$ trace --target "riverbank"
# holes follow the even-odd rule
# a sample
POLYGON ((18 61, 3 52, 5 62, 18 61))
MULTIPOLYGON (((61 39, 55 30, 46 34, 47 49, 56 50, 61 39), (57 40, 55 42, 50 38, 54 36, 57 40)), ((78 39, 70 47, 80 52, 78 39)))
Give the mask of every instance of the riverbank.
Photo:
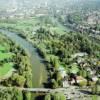
POLYGON ((38 52, 37 54, 36 48, 34 48, 32 44, 24 39, 18 36, 16 33, 7 31, 5 30, 0 30, 0 32, 1 32, 17 44, 21 46, 28 54, 29 55, 32 67, 32 74, 33 72, 32 80, 33 86, 34 88, 39 87, 44 87, 43 84, 43 83, 47 82, 47 71, 44 64, 43 63, 43 59, 39 57, 38 52))
POLYGON ((27 93, 23 93, 22 91, 17 91, 17 89, 15 87, 30 87, 28 88, 32 87, 32 73, 31 66, 28 55, 27 54, 24 49, 23 49, 17 44, 9 38, 4 34, 2 33, 4 32, 0 32, 0 86, 13 87, 14 87, 14 89, 13 91, 13 89, 9 90, 11 89, 6 89, 4 90, 0 89, 0 100, 3 100, 7 98, 7 99, 9 98, 10 100, 14 99, 19 100, 23 100, 21 99, 17 99, 18 97, 23 98, 28 98, 27 100, 31 100, 29 98, 31 98, 31 94, 29 92, 27 96, 27 93), (15 95, 14 97, 11 95, 15 95), (17 92, 16 94, 16 90, 17 92))

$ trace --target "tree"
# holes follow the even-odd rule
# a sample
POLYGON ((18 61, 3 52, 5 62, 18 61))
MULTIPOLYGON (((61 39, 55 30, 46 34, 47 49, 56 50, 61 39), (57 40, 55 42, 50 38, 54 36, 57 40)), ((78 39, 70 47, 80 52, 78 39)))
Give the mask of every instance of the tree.
POLYGON ((56 80, 57 82, 61 81, 62 77, 61 78, 61 73, 57 71, 56 74, 56 80))
POLYGON ((31 100, 31 93, 27 92, 25 92, 25 96, 24 100, 31 100))
POLYGON ((60 93, 60 100, 66 100, 66 96, 62 93, 60 93))
POLYGON ((60 100, 60 95, 58 95, 57 93, 53 95, 53 100, 60 100))
POLYGON ((92 100, 97 100, 97 95, 93 95, 92 98, 92 100))
POLYGON ((58 60, 55 58, 54 57, 53 64, 53 65, 56 70, 59 66, 58 60))
POLYGON ((97 94, 97 85, 95 84, 92 88, 92 92, 93 94, 97 94))
POLYGON ((19 75, 18 76, 16 79, 16 81, 17 85, 18 85, 22 87, 23 87, 25 83, 25 79, 26 80, 23 76, 19 75))
POLYGON ((58 86, 58 84, 55 79, 52 79, 51 82, 51 87, 53 88, 57 88, 58 86))
POLYGON ((14 88, 12 92, 14 93, 13 100, 23 100, 23 96, 22 91, 16 88, 14 88))
POLYGON ((62 93, 56 93, 52 94, 52 96, 53 100, 66 100, 66 96, 62 93))
POLYGON ((27 87, 32 87, 32 83, 31 78, 32 80, 32 75, 31 71, 25 71, 27 72, 23 72, 25 73, 23 74, 26 80, 25 85, 27 87))
POLYGON ((45 100, 51 100, 51 95, 49 94, 47 94, 44 99, 45 100))
POLYGON ((85 69, 81 69, 79 72, 79 73, 82 77, 86 78, 87 74, 87 71, 85 69))
POLYGON ((100 79, 99 79, 92 88, 92 93, 98 95, 96 94, 100 94, 100 79))
POLYGON ((87 86, 91 85, 90 84, 91 76, 89 71, 87 71, 87 77, 86 75, 87 81, 87 86))

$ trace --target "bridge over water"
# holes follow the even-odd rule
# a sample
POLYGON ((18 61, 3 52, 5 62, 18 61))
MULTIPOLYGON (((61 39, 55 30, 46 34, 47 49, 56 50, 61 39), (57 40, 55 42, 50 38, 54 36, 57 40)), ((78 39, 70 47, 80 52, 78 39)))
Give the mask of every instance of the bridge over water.
POLYGON ((28 88, 14 87, 8 87, 0 86, 0 89, 4 90, 9 89, 13 89, 14 88, 18 89, 22 91, 36 93, 49 93, 62 92, 67 90, 64 88, 51 89, 47 88, 28 88))

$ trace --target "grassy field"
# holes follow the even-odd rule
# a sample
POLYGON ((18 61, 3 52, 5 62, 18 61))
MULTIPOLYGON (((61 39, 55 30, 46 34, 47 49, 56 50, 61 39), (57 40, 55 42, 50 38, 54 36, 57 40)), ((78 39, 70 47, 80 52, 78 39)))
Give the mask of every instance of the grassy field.
POLYGON ((9 48, 9 43, 6 43, 7 41, 4 40, 3 38, 2 35, 0 35, 0 42, 2 43, 0 44, 0 77, 4 77, 13 67, 14 63, 9 61, 9 59, 13 59, 14 54, 12 52, 9 52, 8 48, 9 48), (8 60, 8 61, 5 61, 8 60), (4 42, 5 42, 5 43, 4 42))
POLYGON ((27 32, 25 33, 30 32, 32 31, 34 26, 37 24, 38 24, 38 22, 37 18, 34 18, 34 17, 30 19, 13 19, 8 21, 6 20, 0 21, 0 27, 5 28, 19 30, 21 32, 27 32))
POLYGON ((0 51, 5 51, 6 49, 4 46, 0 45, 0 51))
POLYGON ((35 30, 34 29, 38 27, 38 28, 41 27, 41 26, 47 28, 45 29, 50 29, 51 31, 51 32, 59 34, 65 34, 65 33, 70 31, 70 30, 66 28, 62 25, 56 20, 50 17, 43 17, 45 18, 37 17, 31 17, 33 18, 23 19, 18 19, 4 20, 0 20, 0 28, 3 28, 11 30, 17 32, 21 33, 26 36, 27 36, 31 37, 29 36, 33 34, 31 33, 35 30), (48 21, 49 18, 50 21, 48 21))
POLYGON ((4 76, 5 75, 12 69, 14 64, 11 62, 7 63, 5 63, 1 66, 0 67, 0 77, 4 76))
POLYGON ((3 60, 12 58, 14 54, 12 53, 4 53, 0 52, 0 60, 3 60))

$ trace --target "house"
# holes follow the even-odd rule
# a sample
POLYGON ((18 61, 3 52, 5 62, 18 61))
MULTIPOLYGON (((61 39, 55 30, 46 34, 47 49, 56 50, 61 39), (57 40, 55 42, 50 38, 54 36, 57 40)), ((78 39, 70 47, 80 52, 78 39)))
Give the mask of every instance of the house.
POLYGON ((94 15, 89 15, 87 18, 87 23, 91 25, 96 24, 96 21, 99 19, 94 15))
POLYGON ((88 54, 84 52, 80 52, 82 53, 76 53, 73 55, 71 55, 71 59, 72 57, 73 59, 77 57, 81 57, 89 55, 88 54))
POLYGON ((93 71, 91 68, 87 68, 87 71, 90 72, 90 75, 94 75, 96 72, 97 71, 93 71))
POLYGON ((69 87, 68 78, 66 77, 64 77, 62 81, 63 88, 64 87, 69 87))
MULTIPOLYGON (((87 80, 81 76, 76 76, 76 79, 77 83, 83 82, 87 82, 87 80)), ((71 82, 71 84, 75 84, 76 83, 74 79, 72 79, 71 82)))
POLYGON ((58 68, 58 72, 60 72, 62 78, 66 77, 67 76, 66 71, 63 66, 61 66, 58 68))
POLYGON ((95 76, 93 76, 92 79, 93 82, 97 82, 98 80, 99 79, 95 76))
POLYGON ((78 65, 79 64, 85 62, 84 58, 78 57, 77 60, 78 65))
POLYGON ((87 80, 81 76, 77 76, 76 78, 77 82, 78 83, 82 82, 86 82, 87 80))
POLYGON ((59 71, 62 78, 62 86, 65 87, 69 87, 68 78, 68 76, 67 76, 65 68, 62 66, 61 65, 58 69, 58 73, 59 71))

